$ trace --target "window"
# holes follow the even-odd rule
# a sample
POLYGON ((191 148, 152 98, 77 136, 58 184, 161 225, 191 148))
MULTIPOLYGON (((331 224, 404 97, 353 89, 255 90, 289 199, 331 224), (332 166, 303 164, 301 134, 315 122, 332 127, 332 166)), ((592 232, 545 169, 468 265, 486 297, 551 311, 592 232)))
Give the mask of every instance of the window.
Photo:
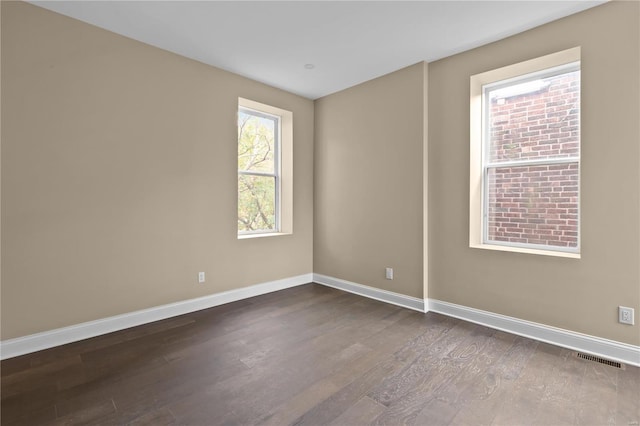
POLYGON ((470 245, 474 247, 573 257, 579 257, 580 117, 580 76, 579 47, 475 76, 471 80, 471 133, 471 198, 470 245))
POLYGON ((238 229, 239 233, 248 232, 276 232, 280 229, 278 225, 279 213, 279 157, 280 117, 241 107, 238 113, 238 229))
POLYGON ((291 210, 292 206, 291 161, 292 114, 288 111, 240 98, 238 109, 238 238, 291 233, 291 210))

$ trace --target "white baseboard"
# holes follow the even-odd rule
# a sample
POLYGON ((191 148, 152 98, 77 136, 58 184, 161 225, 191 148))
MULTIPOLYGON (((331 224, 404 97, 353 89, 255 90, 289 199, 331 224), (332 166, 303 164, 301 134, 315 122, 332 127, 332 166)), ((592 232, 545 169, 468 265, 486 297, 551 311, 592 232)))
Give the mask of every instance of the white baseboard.
POLYGON ((421 299, 319 274, 310 273, 210 295, 88 322, 0 342, 0 359, 6 359, 136 326, 244 299, 313 282, 391 304, 422 312, 431 311, 544 342, 640 367, 640 347, 519 319, 433 299, 429 299, 427 304, 421 299))
POLYGON ((132 312, 30 335, 0 342, 0 359, 6 359, 73 342, 132 327, 220 305, 312 282, 313 274, 310 273, 210 295, 132 312))
POLYGON ((536 340, 609 359, 636 366, 640 366, 640 347, 558 328, 476 309, 437 300, 431 298, 428 302, 428 310, 442 314, 536 340))
POLYGON ((383 290, 336 278, 314 273, 313 278, 314 282, 370 298, 422 312, 427 312, 431 311, 536 340, 632 365, 640 366, 640 347, 541 324, 433 299, 429 299, 425 302, 421 299, 383 290))
POLYGON ((336 278, 314 273, 313 276, 313 281, 320 284, 363 296, 369 298, 396 305, 421 312, 425 313, 425 304, 423 299, 413 297, 360 284, 336 278))

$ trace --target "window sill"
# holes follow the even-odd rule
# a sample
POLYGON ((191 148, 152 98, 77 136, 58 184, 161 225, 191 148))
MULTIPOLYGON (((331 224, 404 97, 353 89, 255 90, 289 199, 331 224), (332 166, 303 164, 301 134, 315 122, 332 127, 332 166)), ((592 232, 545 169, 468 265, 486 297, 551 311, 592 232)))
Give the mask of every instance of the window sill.
POLYGON ((264 233, 244 234, 240 234, 237 236, 238 240, 249 239, 268 237, 284 236, 288 235, 292 235, 292 233, 278 232, 274 232, 272 233, 264 233))
POLYGON ((502 251, 529 254, 559 257, 578 259, 582 258, 581 257, 580 253, 574 252, 570 252, 549 250, 545 250, 528 248, 498 245, 484 244, 470 244, 471 248, 485 249, 489 250, 502 251))

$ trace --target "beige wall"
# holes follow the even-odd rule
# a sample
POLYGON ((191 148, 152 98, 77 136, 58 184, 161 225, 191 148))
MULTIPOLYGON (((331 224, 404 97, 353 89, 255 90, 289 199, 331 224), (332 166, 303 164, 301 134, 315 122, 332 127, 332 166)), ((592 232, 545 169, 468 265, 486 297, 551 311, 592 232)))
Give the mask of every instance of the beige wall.
POLYGON ((263 282, 312 272, 313 170, 313 102, 24 3, 2 2, 2 340, 87 321, 263 282), (293 111, 294 119, 294 232, 293 236, 236 240, 236 109, 239 96, 293 111), (197 272, 206 271, 207 283, 197 284, 197 272))
POLYGON ((481 48, 429 64, 421 63, 318 100, 315 104, 315 153, 313 102, 125 38, 27 4, 2 2, 2 290, 2 340, 294 275, 315 272, 416 297, 426 297, 423 233, 429 231, 429 297, 628 343, 640 345, 639 326, 623 326, 617 322, 617 305, 633 306, 640 317, 640 116, 638 2, 610 3, 481 48), (472 249, 468 248, 469 180, 469 77, 474 74, 575 46, 582 46, 582 260, 472 249), (239 95, 294 112, 294 236, 236 240, 235 109, 239 95), (386 265, 396 270, 393 282, 383 278, 386 265), (423 173, 429 173, 428 197, 423 197, 423 173), (207 284, 197 285, 196 272, 207 272, 207 284), (428 201, 429 229, 422 227, 428 201), (251 258, 252 268, 242 266, 251 258))
POLYGON ((640 344, 639 320, 635 326, 617 324, 617 306, 621 305, 635 308, 637 317, 640 313, 640 151, 639 28, 640 4, 636 2, 606 4, 501 41, 429 64, 429 207, 430 222, 429 297, 636 345, 640 344), (493 251, 469 248, 469 79, 471 75, 576 46, 582 46, 582 130, 581 221, 582 256, 580 260, 493 251))
POLYGON ((423 298, 423 222, 422 171, 423 145, 425 63, 420 63, 379 78, 317 100, 315 106, 315 185, 314 272, 416 297, 423 298), (394 267, 394 281, 385 280, 385 267, 394 267))

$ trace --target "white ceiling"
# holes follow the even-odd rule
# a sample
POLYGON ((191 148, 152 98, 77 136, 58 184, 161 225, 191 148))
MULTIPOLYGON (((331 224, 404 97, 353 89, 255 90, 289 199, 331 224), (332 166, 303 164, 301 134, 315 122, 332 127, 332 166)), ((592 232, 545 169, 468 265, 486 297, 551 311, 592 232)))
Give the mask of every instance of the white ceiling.
POLYGON ((313 99, 332 93, 424 60, 429 62, 497 40, 601 4, 606 1, 448 1, 75 1, 32 1, 32 3, 134 39, 262 82, 313 99), (315 64, 315 69, 306 69, 305 64, 315 64))

